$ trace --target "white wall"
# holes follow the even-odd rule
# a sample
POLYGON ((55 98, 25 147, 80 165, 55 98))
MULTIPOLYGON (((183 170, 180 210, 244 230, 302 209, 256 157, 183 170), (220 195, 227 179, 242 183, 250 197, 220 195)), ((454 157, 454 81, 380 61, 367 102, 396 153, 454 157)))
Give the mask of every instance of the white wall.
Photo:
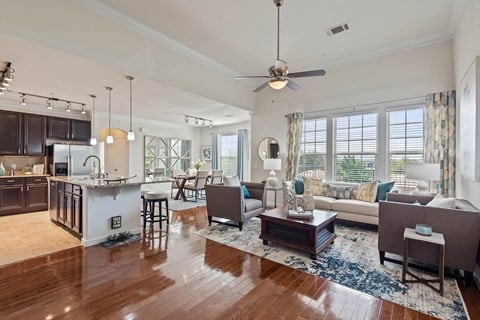
MULTIPOLYGON (((453 41, 449 40, 427 46, 416 48, 345 66, 327 70, 326 76, 319 78, 309 78, 302 80, 294 80, 304 87, 298 92, 293 92, 288 89, 276 91, 267 87, 256 96, 256 109, 252 119, 252 155, 256 155, 257 144, 265 137, 270 136, 278 140, 280 145, 280 156, 282 160, 282 171, 285 171, 284 163, 286 152, 286 120, 284 116, 288 113, 299 111, 309 112, 378 102, 417 97, 422 97, 431 92, 450 90, 455 87, 453 67, 453 41)), ((258 157, 252 156, 252 181, 264 179, 267 174, 262 168, 263 163, 258 157)), ((277 175, 284 179, 284 172, 277 175)))
MULTIPOLYGON (((480 55, 480 2, 476 0, 467 0, 464 11, 461 17, 460 21, 454 42, 454 55, 455 77, 457 92, 457 106, 459 106, 459 90, 461 89, 460 82, 467 70, 469 66, 473 61, 476 56, 480 55)), ((479 208, 480 206, 480 183, 468 179, 460 175, 457 169, 457 197, 467 199, 479 208)), ((459 164, 462 160, 459 153, 459 149, 457 148, 457 168, 460 168, 459 164)), ((457 129, 461 126, 457 107, 457 129)), ((477 112, 480 112, 480 106, 477 105, 477 112)), ((457 135, 457 145, 458 147, 458 140, 462 138, 457 135)), ((477 135, 476 139, 480 139, 477 135)))

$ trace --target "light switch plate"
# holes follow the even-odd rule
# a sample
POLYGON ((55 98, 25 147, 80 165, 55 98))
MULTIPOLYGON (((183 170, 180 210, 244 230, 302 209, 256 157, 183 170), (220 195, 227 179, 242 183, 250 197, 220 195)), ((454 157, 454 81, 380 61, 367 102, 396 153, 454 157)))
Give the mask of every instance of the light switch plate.
POLYGON ((111 229, 117 229, 121 227, 121 216, 115 216, 111 217, 111 229))

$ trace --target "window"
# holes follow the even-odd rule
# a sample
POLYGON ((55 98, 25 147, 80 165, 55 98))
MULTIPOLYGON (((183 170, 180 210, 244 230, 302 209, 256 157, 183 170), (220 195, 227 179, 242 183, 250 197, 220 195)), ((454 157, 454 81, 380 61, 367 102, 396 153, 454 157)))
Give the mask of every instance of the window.
POLYGON ((334 166, 334 179, 337 181, 350 182, 362 182, 374 180, 375 176, 377 145, 377 113, 364 114, 347 116, 342 116, 334 118, 335 132, 334 143, 335 141, 334 166))
POLYGON ((237 152, 238 138, 237 134, 221 134, 220 137, 220 169, 224 170, 224 175, 229 176, 233 176, 237 175, 237 152))
POLYGON ((416 108, 388 112, 388 152, 387 163, 388 179, 391 181, 396 181, 395 186, 401 188, 406 192, 414 191, 418 182, 417 180, 407 179, 406 174, 406 163, 423 163, 424 143, 424 107, 416 108))
POLYGON ((319 119, 314 119, 304 120, 300 140, 300 153, 298 174, 302 176, 321 178, 325 178, 326 145, 326 118, 321 118, 319 119))

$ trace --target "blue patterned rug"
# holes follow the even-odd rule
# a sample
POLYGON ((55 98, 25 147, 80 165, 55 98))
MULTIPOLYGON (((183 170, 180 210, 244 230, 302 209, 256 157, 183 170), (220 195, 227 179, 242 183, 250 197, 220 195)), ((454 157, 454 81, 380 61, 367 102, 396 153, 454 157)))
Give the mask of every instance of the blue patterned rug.
MULTIPOLYGON (((197 232, 195 234, 253 254, 330 280, 348 287, 413 309, 441 319, 468 319, 457 283, 453 278, 445 278, 444 298, 423 284, 418 283, 405 285, 401 283, 402 265, 386 262, 383 266, 379 263, 377 241, 377 232, 357 228, 338 225, 336 229, 337 237, 334 243, 324 250, 316 261, 309 258, 308 254, 270 243, 265 246, 259 237, 260 231, 260 221, 257 217, 246 222, 241 233, 237 228, 218 224, 197 232)), ((436 275, 426 274, 430 278, 436 275)))

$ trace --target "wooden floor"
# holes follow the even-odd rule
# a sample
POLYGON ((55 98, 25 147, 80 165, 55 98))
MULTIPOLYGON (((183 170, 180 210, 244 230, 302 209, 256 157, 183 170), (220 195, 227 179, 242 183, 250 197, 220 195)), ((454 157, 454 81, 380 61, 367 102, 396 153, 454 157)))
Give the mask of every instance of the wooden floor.
MULTIPOLYGON (((174 214, 170 227, 162 232, 149 230, 143 240, 132 245, 109 249, 98 246, 86 248, 78 247, 8 265, 0 268, 0 319, 166 319, 389 319, 431 319, 431 317, 383 300, 344 287, 323 279, 194 235, 192 231, 204 228, 206 224, 206 212, 193 209, 174 214)), ((477 289, 467 290, 467 302, 477 304, 476 314, 471 315, 471 319, 479 319, 478 304, 480 295, 477 289)))

